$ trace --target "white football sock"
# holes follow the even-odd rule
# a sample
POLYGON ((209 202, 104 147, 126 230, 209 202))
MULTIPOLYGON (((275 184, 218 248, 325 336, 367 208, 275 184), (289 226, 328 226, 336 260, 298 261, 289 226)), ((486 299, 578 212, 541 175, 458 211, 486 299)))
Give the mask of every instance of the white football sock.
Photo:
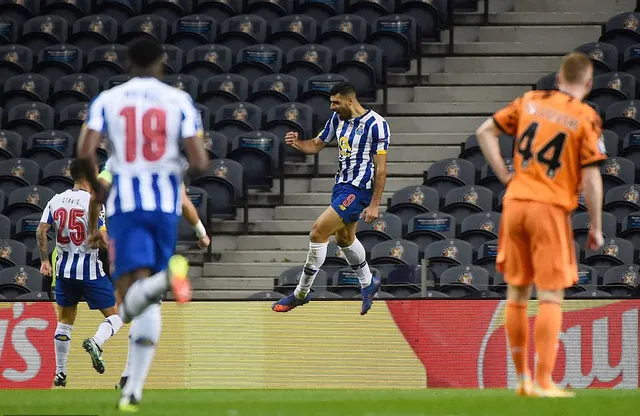
POLYGON ((139 315, 133 320, 131 330, 131 338, 129 346, 131 351, 130 372, 129 377, 122 393, 125 397, 133 395, 139 402, 142 397, 142 392, 155 352, 157 342, 158 342, 161 330, 161 320, 160 305, 156 303, 149 306, 139 315))
POLYGON ((169 288, 169 281, 167 277, 166 271, 162 271, 144 279, 139 279, 130 286, 119 309, 119 314, 124 322, 129 322, 135 317, 139 315, 146 308, 150 305, 160 301, 169 288))
POLYGON ((56 364, 56 374, 61 373, 67 374, 66 373, 67 360, 70 348, 71 333, 73 326, 59 322, 58 321, 54 337, 56 364))
POLYGON ((123 325, 123 321, 117 313, 106 318, 99 326, 97 331, 93 337, 93 339, 100 348, 102 348, 102 345, 110 338, 116 334, 123 325))
POLYGON ((122 374, 121 377, 128 377, 130 373, 130 363, 132 359, 132 355, 131 340, 132 338, 131 333, 131 329, 132 327, 130 325, 130 329, 128 337, 129 341, 128 346, 128 351, 126 364, 122 374))
POLYGON ((295 296, 301 299, 305 298, 309 292, 313 284, 313 282, 320 268, 323 264, 326 258, 328 242, 322 243, 317 243, 309 242, 309 249, 306 262, 304 265, 299 282, 294 292, 295 296))
POLYGON ((341 247, 347 261, 358 277, 361 287, 364 288, 370 285, 372 277, 368 264, 366 261, 366 252, 364 247, 356 237, 354 241, 349 247, 341 247))

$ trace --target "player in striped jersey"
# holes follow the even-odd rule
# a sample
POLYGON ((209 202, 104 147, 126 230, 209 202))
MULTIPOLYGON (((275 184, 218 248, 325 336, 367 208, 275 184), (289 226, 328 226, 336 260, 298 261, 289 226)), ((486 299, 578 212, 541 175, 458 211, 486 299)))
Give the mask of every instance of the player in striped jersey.
POLYGON ((369 223, 378 218, 380 201, 386 180, 386 164, 390 133, 386 120, 374 111, 365 109, 358 101, 353 86, 347 83, 341 83, 334 86, 330 92, 331 108, 334 112, 322 131, 316 138, 309 140, 298 140, 298 133, 290 132, 284 137, 287 144, 307 154, 316 154, 335 138, 338 140, 339 164, 331 204, 314 223, 310 235, 309 250, 298 285, 293 293, 273 304, 272 309, 277 312, 285 312, 309 302, 311 286, 326 257, 328 242, 331 235, 335 235, 336 242, 342 249, 350 265, 357 275, 360 282, 363 299, 360 315, 366 314, 372 305, 373 298, 380 288, 380 280, 372 277, 366 258, 366 251, 355 235, 358 219, 362 218, 369 223))
POLYGON ((58 253, 56 263, 56 301, 58 305, 58 322, 54 337, 56 361, 56 374, 54 380, 55 386, 66 386, 66 365, 70 346, 71 334, 77 311, 77 305, 82 296, 91 310, 99 309, 105 318, 92 338, 84 340, 83 347, 91 356, 94 368, 102 374, 105 370, 102 354, 102 347, 105 341, 117 333, 123 323, 117 311, 113 285, 104 273, 102 264, 98 257, 98 249, 90 246, 88 238, 91 233, 91 225, 96 226, 96 231, 106 232, 103 221, 91 224, 89 220, 89 213, 92 188, 74 160, 70 167, 71 175, 74 181, 74 187, 53 197, 45 207, 37 232, 37 240, 41 258, 41 273, 48 276, 52 275, 52 266, 48 258, 47 233, 52 226, 56 232, 56 248, 58 253))
POLYGON ((90 106, 87 119, 79 139, 78 157, 82 159, 92 185, 98 190, 95 201, 102 202, 105 192, 93 167, 96 162, 96 150, 103 135, 109 140, 112 151, 112 181, 106 207, 109 230, 109 242, 114 272, 112 276, 122 301, 119 307, 119 313, 124 322, 132 322, 130 343, 131 355, 129 379, 124 388, 118 406, 121 411, 137 411, 143 388, 161 331, 161 318, 159 301, 171 286, 178 302, 188 302, 191 297, 191 288, 187 277, 188 263, 184 257, 174 254, 176 244, 178 224, 182 212, 181 193, 183 159, 180 152, 180 144, 183 140, 192 170, 204 170, 208 162, 202 139, 203 134, 200 116, 189 95, 160 81, 163 71, 163 49, 159 43, 142 38, 129 45, 128 54, 133 78, 129 81, 99 94, 90 106))

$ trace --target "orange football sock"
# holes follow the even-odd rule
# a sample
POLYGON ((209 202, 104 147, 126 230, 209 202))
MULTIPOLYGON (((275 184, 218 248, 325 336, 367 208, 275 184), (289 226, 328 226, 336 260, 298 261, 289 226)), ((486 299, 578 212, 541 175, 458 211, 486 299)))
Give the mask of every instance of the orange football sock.
POLYGON ((552 373, 556 362, 558 338, 562 323, 562 311, 560 303, 545 301, 539 302, 539 309, 535 327, 535 344, 538 360, 536 370, 536 381, 539 386, 543 388, 549 388, 552 384, 552 373))
POLYGON ((530 370, 527 367, 528 326, 527 311, 527 302, 520 303, 520 302, 509 301, 507 305, 506 320, 506 330, 513 361, 515 365, 517 376, 528 375, 530 370))

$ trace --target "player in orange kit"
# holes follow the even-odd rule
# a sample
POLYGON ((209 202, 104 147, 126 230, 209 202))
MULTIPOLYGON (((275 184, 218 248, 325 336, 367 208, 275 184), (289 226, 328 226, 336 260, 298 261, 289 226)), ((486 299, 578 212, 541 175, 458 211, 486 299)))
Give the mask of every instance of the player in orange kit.
POLYGON ((582 101, 592 88, 593 68, 588 56, 578 53, 570 53, 564 57, 558 75, 559 91, 531 91, 516 99, 481 125, 476 134, 484 155, 499 179, 508 187, 503 202, 497 262, 497 270, 503 273, 508 284, 506 326, 509 343, 518 378, 517 393, 526 396, 549 397, 574 397, 573 393, 561 389, 554 384, 551 376, 555 364, 557 343, 562 321, 561 305, 564 297, 564 289, 576 284, 578 275, 570 218, 571 212, 577 208, 579 191, 583 191, 588 208, 591 226, 587 243, 588 249, 597 250, 604 244, 601 228, 603 190, 599 164, 607 158, 601 131, 602 120, 589 105, 582 101), (535 346, 538 357, 534 385, 527 364, 528 326, 527 303, 531 295, 532 284, 536 284, 539 309, 535 325, 535 346), (509 173, 500 152, 497 138, 502 131, 516 138, 513 161, 514 173, 509 173))

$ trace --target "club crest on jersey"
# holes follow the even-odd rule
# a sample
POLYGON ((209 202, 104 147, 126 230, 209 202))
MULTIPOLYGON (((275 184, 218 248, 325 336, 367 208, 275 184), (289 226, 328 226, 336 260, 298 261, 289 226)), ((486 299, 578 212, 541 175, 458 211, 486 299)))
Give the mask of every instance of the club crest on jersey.
POLYGON ((636 118, 637 113, 637 109, 634 104, 624 108, 623 112, 623 116, 627 118, 636 118))
POLYGON ((609 89, 613 89, 619 91, 620 91, 622 87, 622 83, 620 78, 617 77, 617 73, 616 76, 616 77, 608 81, 607 85, 609 89))
POLYGON ((477 205, 478 199, 478 194, 472 187, 470 190, 463 195, 463 202, 466 203, 477 205))
POLYGON ((40 27, 43 33, 50 34, 52 34, 54 29, 54 24, 48 18, 48 20, 42 23, 40 27))
POLYGON ((630 14, 624 21, 623 23, 624 29, 633 31, 637 31, 639 24, 638 19, 632 14, 630 14))
POLYGON ((278 80, 271 84, 270 89, 272 91, 281 92, 279 93, 284 93, 285 87, 284 83, 282 81, 278 80))
POLYGON ((219 57, 217 52, 213 51, 212 51, 205 53, 204 60, 207 62, 216 64, 219 60, 219 57))
POLYGON ((342 21, 339 27, 339 30, 346 33, 352 33, 353 29, 353 25, 351 21, 347 20, 343 20, 345 21, 342 21))
POLYGON ((619 176, 620 171, 621 167, 619 163, 614 159, 605 165, 605 174, 613 176, 619 176))
POLYGON ((293 20, 289 25, 289 31, 296 33, 302 34, 304 29, 303 21, 299 20, 293 20))
POLYGON ((140 30, 144 33, 152 34, 154 30, 154 26, 153 22, 149 20, 146 20, 142 22, 140 26, 140 30))
POLYGON ((227 178, 228 176, 228 167, 224 165, 218 165, 214 171, 214 176, 216 177, 223 178, 227 178))
POLYGON ((102 20, 98 19, 90 23, 89 27, 89 31, 96 33, 101 33, 104 29, 104 24, 102 20))
POLYGON ((404 252, 404 248, 401 243, 398 241, 390 248, 389 252, 389 256, 395 258, 402 259, 404 252))
POLYGON ((382 232, 386 232, 387 228, 387 222, 380 218, 377 218, 371 225, 371 229, 377 231, 382 232))
POLYGON ((26 198, 26 202, 31 204, 38 205, 40 201, 40 194, 36 192, 31 192, 26 198))
POLYGON ((253 33, 253 26, 252 22, 248 21, 241 22, 239 26, 239 30, 244 33, 248 33, 249 34, 253 33))
POLYGON ((460 172, 460 168, 456 161, 455 160, 450 163, 450 164, 446 166, 445 171, 445 175, 451 177, 458 177, 460 172))
POLYGON ((116 51, 112 50, 108 50, 103 55, 103 59, 106 61, 111 62, 115 62, 118 60, 118 56, 116 51))
POLYGON ((619 252, 619 248, 617 244, 616 246, 614 239, 613 241, 612 239, 610 243, 605 245, 602 250, 602 254, 609 256, 616 257, 618 257, 619 252))
POLYGON ((19 56, 17 52, 11 51, 13 52, 9 52, 4 56, 4 60, 13 63, 17 63, 19 59, 19 56))
POLYGON ((28 279, 28 276, 26 272, 25 272, 23 268, 19 268, 21 269, 13 276, 13 283, 21 286, 25 286, 26 287, 28 279))
POLYGON ((307 51, 306 51, 303 57, 303 60, 309 62, 313 63, 317 63, 319 60, 319 55, 317 51, 312 49, 307 51))
POLYGON ((354 54, 353 59, 360 62, 365 63, 368 61, 369 56, 367 51, 363 49, 361 49, 354 54))
POLYGON ((299 116, 299 112, 297 108, 294 107, 296 106, 292 106, 286 110, 284 115, 286 120, 290 121, 294 121, 298 120, 299 116))
POLYGON ((623 198, 624 201, 633 203, 637 203, 640 198, 640 195, 636 189, 632 186, 624 193, 623 198))
POLYGON ((1 247, 0 248, 0 258, 10 259, 12 252, 12 250, 11 246, 3 246, 1 247))
POLYGON ((458 254, 458 248, 454 245, 453 240, 451 243, 442 250, 442 256, 446 258, 456 259, 458 254))
POLYGON ((473 281, 473 274, 468 271, 466 271, 464 272, 458 276, 458 282, 463 284, 468 285, 472 283, 473 281))
POLYGON ((636 286, 638 280, 637 278, 637 274, 631 267, 630 270, 629 270, 622 274, 621 278, 621 282, 627 285, 634 286, 636 286))
POLYGON ((588 52, 590 53, 588 54, 590 59, 598 61, 603 61, 604 57, 604 54, 602 50, 600 49, 594 49, 588 52))
POLYGON ((234 110, 233 114, 233 118, 236 120, 241 121, 245 121, 248 115, 248 113, 246 109, 241 105, 234 110))
POLYGON ((409 195, 409 201, 410 203, 422 205, 425 197, 424 193, 419 187, 415 187, 417 188, 409 195))
POLYGON ((364 133, 364 126, 361 122, 356 130, 356 134, 360 136, 362 136, 364 133))
POLYGON ((480 224, 479 229, 482 230, 493 233, 495 229, 495 224, 491 221, 485 221, 480 224))

